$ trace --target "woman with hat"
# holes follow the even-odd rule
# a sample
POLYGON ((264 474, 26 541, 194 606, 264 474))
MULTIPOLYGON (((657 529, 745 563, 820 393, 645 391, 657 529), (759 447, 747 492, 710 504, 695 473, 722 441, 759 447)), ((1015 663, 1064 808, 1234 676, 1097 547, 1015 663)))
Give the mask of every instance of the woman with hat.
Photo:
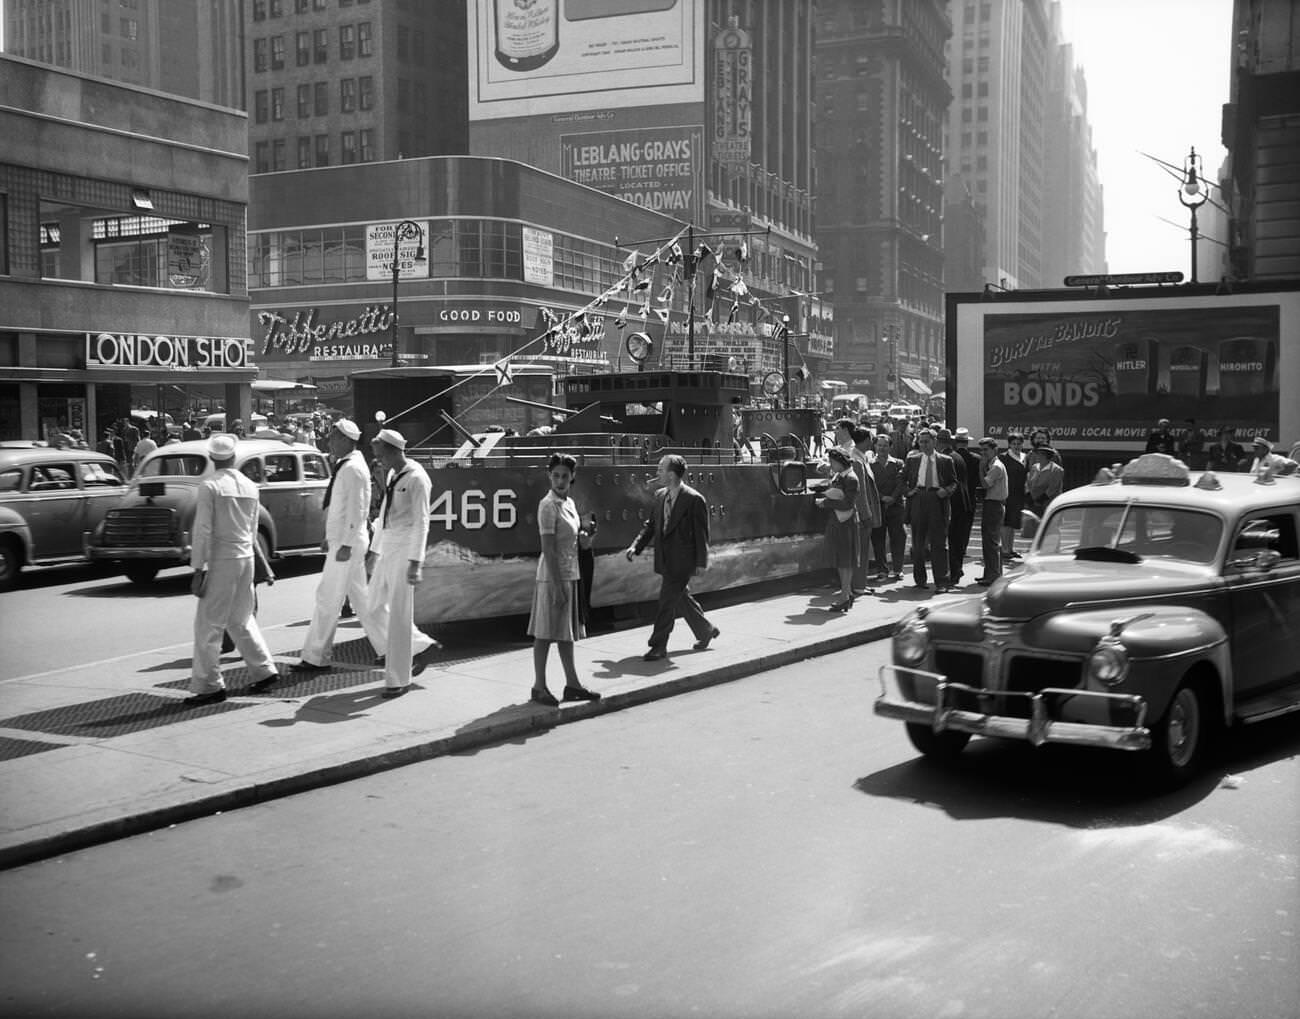
POLYGON ((533 702, 554 708, 559 703, 547 686, 546 669, 550 645, 556 643, 565 679, 563 701, 594 701, 600 699, 600 694, 585 688, 577 676, 574 660, 574 642, 585 636, 580 603, 579 542, 585 534, 576 505, 569 492, 576 475, 577 460, 569 454, 553 453, 548 464, 549 492, 539 503, 537 515, 541 544, 534 595, 527 632, 534 637, 534 682, 530 697, 533 702))
POLYGON ((832 474, 829 487, 816 500, 817 505, 830 510, 825 536, 829 564, 836 570, 840 586, 840 599, 829 607, 832 612, 847 612, 853 605, 852 579, 853 571, 860 555, 859 525, 855 505, 858 489, 858 480, 853 470, 850 454, 842 448, 834 447, 828 451, 828 461, 832 474))

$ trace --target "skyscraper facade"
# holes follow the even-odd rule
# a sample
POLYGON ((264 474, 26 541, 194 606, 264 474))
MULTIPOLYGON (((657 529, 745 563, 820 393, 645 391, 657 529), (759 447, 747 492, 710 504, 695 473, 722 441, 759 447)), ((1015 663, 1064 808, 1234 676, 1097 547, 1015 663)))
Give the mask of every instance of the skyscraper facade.
POLYGON ((948 76, 955 97, 948 116, 946 143, 948 173, 966 186, 984 214, 983 282, 1012 289, 1060 286, 1063 274, 1104 271, 1104 235, 1101 190, 1087 117, 1086 84, 1064 40, 1059 3, 1045 0, 980 0, 950 4, 954 34, 948 55, 948 76))
POLYGON ((245 60, 252 170, 256 173, 376 161, 423 155, 463 153, 466 147, 464 102, 465 90, 464 2, 449 0, 245 0, 245 60))
POLYGON ((836 306, 837 331, 834 369, 850 386, 876 396, 912 399, 929 394, 929 384, 942 372, 943 260, 942 223, 944 200, 942 150, 943 126, 952 94, 944 76, 944 48, 951 32, 945 4, 939 0, 916 0, 864 3, 859 0, 820 0, 816 17, 817 236, 823 263, 819 284, 836 306))
POLYGON ((5 52, 86 74, 104 77, 229 107, 244 107, 241 37, 242 0, 7 0, 5 7, 5 52))

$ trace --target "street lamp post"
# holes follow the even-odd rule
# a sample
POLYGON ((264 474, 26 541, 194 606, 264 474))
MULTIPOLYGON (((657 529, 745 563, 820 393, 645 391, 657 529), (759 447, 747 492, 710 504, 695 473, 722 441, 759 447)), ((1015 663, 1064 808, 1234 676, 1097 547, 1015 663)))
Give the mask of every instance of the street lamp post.
POLYGON ((1198 236, 1197 211, 1209 198, 1208 189, 1204 181, 1202 160, 1193 147, 1184 163, 1183 180, 1178 192, 1179 202, 1190 210, 1191 270, 1191 283, 1198 283, 1198 236))
POLYGON ((423 242, 423 229, 415 221, 403 220, 394 227, 394 236, 392 266, 392 277, 393 291, 391 313, 391 367, 395 368, 400 366, 398 343, 398 285, 400 273, 399 247, 402 241, 418 237, 419 241, 415 257, 416 263, 425 261, 423 242))

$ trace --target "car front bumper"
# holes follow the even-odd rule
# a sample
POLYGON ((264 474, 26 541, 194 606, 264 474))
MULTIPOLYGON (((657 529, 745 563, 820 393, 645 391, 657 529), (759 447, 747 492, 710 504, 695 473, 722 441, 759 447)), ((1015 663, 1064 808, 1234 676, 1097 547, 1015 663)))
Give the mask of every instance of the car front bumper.
POLYGON ((985 736, 1026 741, 1038 746, 1049 742, 1127 750, 1145 750, 1151 746, 1151 734, 1146 725, 1147 703, 1141 696, 1049 687, 1033 692, 994 690, 948 681, 942 674, 885 664, 879 670, 881 693, 873 707, 878 716, 931 727, 935 732, 956 731, 985 736))

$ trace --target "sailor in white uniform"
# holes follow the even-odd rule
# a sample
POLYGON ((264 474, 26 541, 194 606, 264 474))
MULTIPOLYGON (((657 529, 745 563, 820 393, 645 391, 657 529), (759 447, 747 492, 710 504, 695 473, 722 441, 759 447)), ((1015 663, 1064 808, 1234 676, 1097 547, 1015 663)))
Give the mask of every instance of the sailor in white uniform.
POLYGON ((357 446, 361 434, 358 426, 350 420, 340 418, 332 427, 328 440, 335 467, 325 498, 326 520, 322 548, 326 556, 316 594, 314 611, 301 653, 301 661, 291 667, 291 671, 301 673, 320 671, 329 668, 335 633, 345 599, 349 601, 376 653, 383 651, 368 594, 365 560, 369 547, 368 519, 371 494, 371 479, 368 466, 357 446))

